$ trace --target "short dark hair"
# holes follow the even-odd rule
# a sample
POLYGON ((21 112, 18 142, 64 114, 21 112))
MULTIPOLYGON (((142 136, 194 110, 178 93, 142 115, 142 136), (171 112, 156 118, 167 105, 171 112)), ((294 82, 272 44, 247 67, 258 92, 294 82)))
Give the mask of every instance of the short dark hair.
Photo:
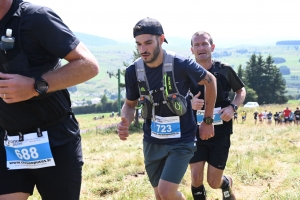
POLYGON ((192 40, 194 36, 208 35, 209 37, 209 42, 212 46, 213 42, 213 40, 211 36, 208 32, 202 31, 196 31, 198 32, 194 33, 191 39, 191 46, 193 46, 193 44, 192 40))

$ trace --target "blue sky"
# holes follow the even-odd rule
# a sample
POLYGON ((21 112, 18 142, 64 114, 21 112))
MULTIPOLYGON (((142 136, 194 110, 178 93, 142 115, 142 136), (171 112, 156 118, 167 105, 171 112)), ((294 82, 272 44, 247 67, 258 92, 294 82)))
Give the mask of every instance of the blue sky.
POLYGON ((149 1, 133 0, 63 0, 27 0, 33 3, 47 6, 53 9, 74 32, 82 32, 121 41, 134 41, 132 34, 132 27, 141 19, 147 17, 151 17, 160 21, 164 29, 165 36, 180 37, 189 39, 194 32, 201 30, 207 31, 213 36, 215 43, 236 45, 241 44, 258 44, 271 42, 283 39, 300 39, 300 19, 299 15, 300 5, 300 0, 208 0, 204 1, 198 0, 153 0, 149 1))

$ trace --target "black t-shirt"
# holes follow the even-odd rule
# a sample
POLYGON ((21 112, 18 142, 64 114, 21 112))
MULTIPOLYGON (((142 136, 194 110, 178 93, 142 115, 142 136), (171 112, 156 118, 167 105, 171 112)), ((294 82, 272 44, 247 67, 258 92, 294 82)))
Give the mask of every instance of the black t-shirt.
POLYGON ((267 119, 272 119, 272 113, 268 113, 267 115, 267 119))
MULTIPOLYGON (((215 105, 216 108, 219 107, 223 108, 229 106, 231 101, 228 96, 231 89, 235 92, 243 88, 244 86, 243 82, 239 78, 236 73, 230 66, 223 64, 220 65, 215 61, 212 66, 208 71, 212 73, 216 77, 217 81, 217 87, 218 93, 221 93, 222 91, 222 95, 218 94, 219 98, 216 102, 215 105)), ((223 124, 214 126, 215 133, 215 137, 223 136, 232 134, 232 120, 228 121, 230 122, 223 121, 223 124)), ((191 86, 191 91, 195 96, 200 90, 201 94, 198 99, 205 99, 204 90, 204 86, 200 85, 196 86, 198 87, 191 86)), ((199 129, 197 129, 197 133, 196 135, 199 140, 199 129)), ((195 117, 196 115, 196 111, 194 111, 195 117)))
POLYGON ((294 113, 295 117, 297 120, 300 119, 300 110, 296 110, 294 113))
MULTIPOLYGON (((12 29, 12 35, 15 39, 15 46, 12 50, 0 51, 1 64, 0 71, 4 73, 18 74, 30 77, 40 76, 45 73, 58 67, 57 63, 59 58, 63 58, 79 45, 79 41, 54 11, 49 8, 35 5, 28 3, 23 3, 19 0, 14 0, 10 9, 3 19, 0 22, 0 34, 4 36, 7 28, 12 29), (30 4, 26 9, 20 9, 19 4, 25 5, 30 4), (24 54, 26 59, 24 61, 24 54)), ((39 127, 48 124, 61 118, 67 115, 70 110, 71 104, 69 92, 65 89, 44 95, 37 98, 36 97, 29 100, 11 104, 7 104, 0 98, 0 125, 3 129, 15 131, 20 131, 39 127)), ((79 129, 76 119, 71 116, 70 118, 60 125, 47 129, 49 134, 50 144, 53 146, 65 143, 72 139, 74 136, 79 134, 79 129)))
MULTIPOLYGON (((190 85, 197 85, 206 75, 206 70, 201 66, 191 59, 187 59, 176 55, 174 59, 174 76, 178 90, 181 95, 186 96, 189 89, 190 85)), ((189 99, 187 99, 187 111, 184 115, 180 117, 181 137, 182 138, 159 139, 151 136, 151 120, 145 120, 143 126, 144 136, 144 140, 151 143, 164 144, 174 144, 184 142, 191 142, 195 139, 196 124, 191 107, 191 103, 189 99)), ((126 98, 132 101, 136 100, 140 97, 139 92, 135 68, 135 65, 133 64, 126 69, 125 81, 126 85, 126 98)), ((145 65, 145 70, 150 89, 151 90, 158 89, 163 86, 163 81, 162 64, 155 68, 150 68, 145 65)), ((162 117, 175 116, 166 105, 164 104, 155 107, 155 114, 162 117)), ((163 96, 162 92, 158 92, 153 94, 154 102, 163 102, 163 96)))
POLYGON ((254 112, 253 116, 254 114, 254 119, 257 119, 258 113, 259 112, 254 112))

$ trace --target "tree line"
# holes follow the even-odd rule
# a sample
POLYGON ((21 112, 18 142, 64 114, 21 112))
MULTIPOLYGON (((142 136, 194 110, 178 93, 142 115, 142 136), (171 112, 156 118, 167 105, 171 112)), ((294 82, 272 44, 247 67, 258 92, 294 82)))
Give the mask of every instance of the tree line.
MULTIPOLYGON (((72 107, 73 112, 76 114, 83 114, 96 113, 100 113, 113 112, 111 111, 117 112, 118 110, 118 100, 112 101, 107 98, 105 94, 104 94, 101 99, 101 102, 97 103, 99 104, 94 104, 83 106, 72 107)), ((121 105, 125 104, 124 103, 124 100, 121 100, 121 105)))
POLYGON ((245 68, 243 69, 241 65, 238 68, 237 72, 238 76, 242 79, 245 84, 245 86, 247 93, 246 97, 245 102, 251 101, 255 101, 261 104, 285 104, 288 100, 287 96, 285 96, 286 90, 286 83, 280 72, 279 68, 274 64, 274 60, 270 54, 265 60, 262 55, 251 54, 252 55, 247 63, 245 68))

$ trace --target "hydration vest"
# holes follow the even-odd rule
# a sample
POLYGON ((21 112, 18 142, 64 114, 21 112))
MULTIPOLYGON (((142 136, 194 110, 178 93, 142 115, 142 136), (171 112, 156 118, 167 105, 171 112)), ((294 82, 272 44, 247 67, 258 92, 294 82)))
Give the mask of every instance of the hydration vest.
POLYGON ((182 96, 178 91, 175 81, 174 74, 174 61, 175 53, 173 52, 163 50, 164 52, 164 58, 162 70, 163 78, 163 86, 157 90, 150 90, 149 84, 146 76, 144 63, 141 58, 137 59, 134 63, 135 64, 136 74, 138 82, 138 86, 140 95, 140 99, 139 100, 141 104, 142 108, 142 117, 145 119, 150 119, 155 116, 155 106, 160 106, 158 105, 166 104, 171 111, 178 116, 181 116, 185 114, 187 110, 187 106, 186 97, 182 96), (162 92, 164 101, 160 102, 154 102, 152 94, 157 92, 162 92))

